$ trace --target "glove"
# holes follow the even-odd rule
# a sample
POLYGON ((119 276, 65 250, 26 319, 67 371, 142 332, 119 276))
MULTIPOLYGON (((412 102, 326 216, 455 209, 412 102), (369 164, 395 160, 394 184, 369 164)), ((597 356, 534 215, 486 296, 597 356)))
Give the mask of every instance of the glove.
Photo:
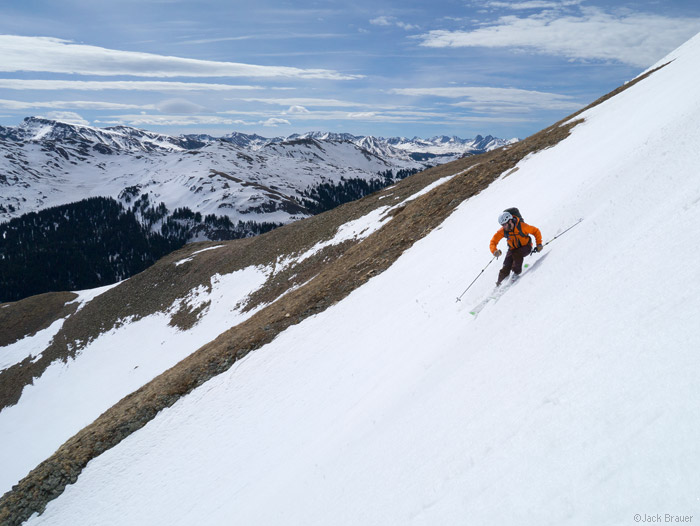
POLYGON ((543 249, 543 245, 539 244, 538 244, 535 249, 535 252, 541 252, 543 249))
POLYGON ((493 253, 494 257, 499 258, 502 254, 501 250, 498 249, 493 253))

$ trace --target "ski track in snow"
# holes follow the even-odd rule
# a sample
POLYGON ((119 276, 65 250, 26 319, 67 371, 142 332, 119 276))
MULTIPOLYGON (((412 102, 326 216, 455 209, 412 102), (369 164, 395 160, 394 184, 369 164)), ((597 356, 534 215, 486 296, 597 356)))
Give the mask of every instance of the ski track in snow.
POLYGON ((158 415, 151 423, 90 463, 76 482, 27 525, 72 526, 78 516, 93 524, 187 525, 191 524, 320 525, 554 525, 633 524, 635 514, 700 515, 700 421, 696 416, 700 398, 697 377, 700 295, 696 266, 677 259, 678 251, 695 248, 686 234, 700 212, 700 91, 693 89, 700 64, 700 36, 674 54, 675 61, 639 84, 592 109, 566 140, 519 162, 519 169, 461 205, 443 224, 404 253, 395 264, 331 308, 296 325, 158 415), (585 221, 552 244, 545 266, 532 272, 472 321, 466 309, 491 290, 497 269, 491 269, 455 307, 454 295, 483 268, 499 210, 518 204, 527 222, 539 227, 547 241, 583 216, 585 221))
POLYGON ((194 252, 188 257, 175 262, 175 266, 179 266, 185 263, 190 262, 194 260, 194 256, 200 253, 220 248, 225 245, 216 245, 218 246, 208 247, 194 252))

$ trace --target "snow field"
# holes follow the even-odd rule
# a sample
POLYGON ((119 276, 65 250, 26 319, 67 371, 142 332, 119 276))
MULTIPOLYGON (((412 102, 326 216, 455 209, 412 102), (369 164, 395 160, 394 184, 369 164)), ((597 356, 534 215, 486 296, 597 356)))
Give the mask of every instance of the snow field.
MULTIPOLYGON (((138 320, 121 320, 121 325, 103 334, 80 350, 75 358, 65 362, 53 362, 43 375, 24 389, 17 405, 5 408, 0 413, 0 466, 0 493, 7 491, 39 463, 49 457, 60 445, 118 401, 148 382, 232 326, 254 314, 255 310, 245 313, 239 311, 239 303, 266 281, 270 269, 251 267, 226 275, 213 275, 210 292, 205 286, 193 290, 188 297, 175 303, 168 312, 154 314, 138 320), (193 310, 207 302, 212 302, 205 310, 200 321, 191 330, 183 331, 169 325, 172 314, 178 311, 183 302, 193 310)), ((65 320, 59 320, 53 333, 54 326, 28 339, 32 346, 22 345, 20 350, 35 355, 43 351, 65 320)), ((88 290, 77 299, 90 294, 88 290)))
MULTIPOLYGON (((8 368, 22 361, 28 357, 32 357, 34 361, 38 360, 42 353, 50 344, 53 338, 60 330, 66 318, 55 321, 48 327, 2 348, 2 353, 0 357, 0 371, 8 368)), ((79 303, 76 312, 80 311, 90 300, 117 285, 117 284, 77 292, 78 297, 70 303, 79 303)))

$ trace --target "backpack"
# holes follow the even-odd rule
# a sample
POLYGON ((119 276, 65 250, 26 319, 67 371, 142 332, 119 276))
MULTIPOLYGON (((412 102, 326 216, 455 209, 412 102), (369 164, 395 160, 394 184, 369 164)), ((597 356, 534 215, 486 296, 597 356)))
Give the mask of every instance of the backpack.
MULTIPOLYGON (((503 210, 509 213, 514 217, 516 217, 521 221, 518 221, 516 226, 517 232, 521 237, 530 237, 523 232, 522 224, 524 221, 522 216, 518 208, 514 207, 503 210)), ((504 236, 508 242, 510 248, 510 242, 509 242, 511 234, 504 229, 504 236)), ((518 246, 514 248, 519 248, 518 246)))
POLYGON ((513 216, 518 218, 522 221, 524 221, 524 220, 518 208, 514 207, 510 208, 508 208, 503 211, 509 213, 513 216))

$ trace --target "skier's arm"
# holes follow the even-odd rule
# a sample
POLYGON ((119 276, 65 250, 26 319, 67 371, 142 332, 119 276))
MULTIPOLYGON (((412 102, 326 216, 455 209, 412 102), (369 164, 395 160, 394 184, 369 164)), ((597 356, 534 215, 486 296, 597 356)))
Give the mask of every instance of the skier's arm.
POLYGON ((523 227, 523 232, 527 234, 532 235, 535 237, 536 245, 541 245, 542 243, 542 238, 540 230, 536 227, 532 226, 533 225, 524 224, 523 227))
POLYGON ((490 250, 493 255, 496 252, 498 243, 500 242, 500 240, 504 238, 504 232, 503 228, 500 228, 492 238, 490 244, 490 250))

